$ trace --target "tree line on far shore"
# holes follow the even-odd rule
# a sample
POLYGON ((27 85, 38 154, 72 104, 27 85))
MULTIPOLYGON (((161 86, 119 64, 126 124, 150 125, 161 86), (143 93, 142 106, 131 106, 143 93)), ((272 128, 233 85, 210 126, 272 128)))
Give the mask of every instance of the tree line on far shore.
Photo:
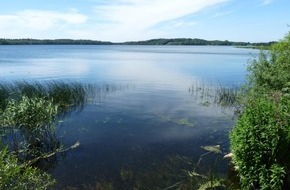
POLYGON ((260 46, 270 46, 275 43, 274 41, 268 42, 253 43, 247 42, 236 42, 225 40, 224 41, 220 40, 208 40, 193 38, 195 39, 187 38, 180 38, 166 39, 162 38, 158 39, 154 39, 143 41, 135 41, 116 43, 107 41, 85 40, 62 39, 6 39, 0 38, 0 45, 202 45, 225 46, 247 46, 251 47, 260 46))

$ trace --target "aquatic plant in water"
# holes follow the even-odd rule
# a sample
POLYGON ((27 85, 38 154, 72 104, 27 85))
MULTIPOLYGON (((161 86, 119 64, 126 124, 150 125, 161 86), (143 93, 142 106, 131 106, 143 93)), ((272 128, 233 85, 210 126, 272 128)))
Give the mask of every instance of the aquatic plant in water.
POLYGON ((10 100, 14 100, 17 101, 21 100, 23 96, 30 98, 43 98, 49 100, 53 100, 54 104, 59 106, 60 111, 64 112, 72 109, 73 108, 82 108, 85 104, 90 96, 93 96, 96 87, 93 85, 76 82, 51 81, 41 82, 32 82, 20 81, 16 81, 12 83, 2 82, 0 85, 0 107, 3 111, 7 105, 10 100))
POLYGON ((192 84, 192 85, 189 89, 189 93, 194 97, 195 97, 196 101, 201 101, 200 104, 202 106, 208 107, 213 104, 218 105, 224 107, 229 107, 237 105, 238 103, 240 91, 241 91, 239 87, 230 86, 216 85, 209 84, 203 83, 195 83, 197 84, 192 84))
POLYGON ((27 129, 32 131, 37 129, 45 125, 51 124, 54 120, 58 112, 58 105, 54 105, 53 100, 47 100, 43 98, 29 98, 24 95, 20 101, 10 100, 7 104, 6 108, 2 111, 2 115, 0 117, 0 122, 1 126, 12 126, 15 128, 27 129))
POLYGON ((220 145, 215 145, 211 146, 201 146, 201 148, 209 152, 216 153, 217 154, 221 154, 222 152, 220 148, 220 145))
POLYGON ((16 157, 10 154, 7 148, 5 148, 1 146, 0 149, 0 189, 6 190, 11 189, 27 189, 44 190, 51 186, 56 182, 52 179, 49 174, 44 173, 38 169, 32 167, 24 163, 19 163, 16 157))
POLYGON ((39 83, 16 82, 12 84, 8 83, 0 85, 0 133, 1 140, 7 148, 1 150, 5 157, 4 159, 12 163, 11 172, 7 167, 7 174, 1 176, 1 185, 10 189, 45 189, 54 182, 49 175, 31 167, 31 165, 40 165, 45 159, 49 159, 49 162, 56 161, 56 153, 66 151, 78 147, 79 142, 69 148, 64 149, 55 134, 55 130, 54 123, 59 114, 66 112, 76 107, 82 107, 86 101, 87 93, 85 86, 78 83, 61 83, 52 82, 43 84, 39 83), (22 184, 19 182, 26 177, 37 178, 30 183, 22 184), (2 180, 8 175, 13 181, 2 180), (38 184, 42 179, 46 181, 44 185, 38 184))
POLYGON ((6 136, 6 141, 4 141, 15 155, 17 155, 19 159, 25 160, 29 160, 51 151, 55 149, 59 148, 60 144, 55 135, 54 130, 53 123, 58 113, 58 106, 53 104, 53 100, 46 100, 42 98, 30 98, 23 96, 21 100, 18 102, 14 100, 10 100, 7 105, 5 109, 1 112, 0 121, 2 137, 3 141, 6 136))
POLYGON ((183 118, 176 121, 177 124, 189 127, 194 127, 194 123, 191 122, 187 119, 189 118, 183 118))

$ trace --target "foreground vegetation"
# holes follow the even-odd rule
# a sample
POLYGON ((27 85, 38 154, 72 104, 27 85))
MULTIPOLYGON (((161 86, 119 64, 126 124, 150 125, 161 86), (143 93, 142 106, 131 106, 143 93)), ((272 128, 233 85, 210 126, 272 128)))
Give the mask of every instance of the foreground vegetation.
POLYGON ((24 163, 20 163, 16 157, 10 153, 9 152, 6 148, 1 147, 0 150, 0 185, 0 189, 6 190, 11 189, 16 190, 29 189, 44 190, 46 189, 55 183, 55 181, 47 174, 31 166, 24 163))
POLYGON ((81 109, 85 104, 95 88, 93 86, 79 83, 68 83, 57 81, 38 83, 30 83, 23 81, 22 82, 4 83, 0 84, 0 133, 1 140, 0 149, 0 189, 45 189, 55 183, 52 177, 39 169, 47 167, 45 165, 57 161, 57 152, 63 152, 72 148, 76 148, 80 143, 77 143, 69 148, 64 148, 55 134, 55 128, 57 125, 56 119, 60 117, 72 110, 77 109, 81 109))
POLYGON ((34 82, 20 81, 16 81, 11 83, 5 82, 0 83, 0 109, 4 110, 8 104, 9 100, 19 101, 24 96, 28 98, 43 98, 47 100, 51 100, 53 104, 58 105, 61 112, 75 108, 82 108, 86 103, 90 95, 93 95, 94 90, 96 90, 96 85, 84 84, 76 82, 51 81, 43 82, 34 82))
POLYGON ((259 57, 251 62, 249 69, 248 83, 245 85, 240 102, 243 108, 243 111, 230 135, 231 150, 233 154, 233 162, 240 179, 242 189, 248 189, 277 190, 290 188, 290 156, 289 152, 290 146, 290 32, 285 38, 278 43, 273 45, 269 52, 261 52, 259 57))

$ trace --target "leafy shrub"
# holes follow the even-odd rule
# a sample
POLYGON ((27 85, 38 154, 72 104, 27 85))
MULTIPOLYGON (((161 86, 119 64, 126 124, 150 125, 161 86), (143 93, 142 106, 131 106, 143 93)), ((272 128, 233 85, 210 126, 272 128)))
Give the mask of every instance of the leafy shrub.
POLYGON ((244 189, 252 189, 256 188, 267 189, 281 189, 286 172, 289 170, 290 156, 288 151, 290 148, 290 118, 288 114, 290 107, 290 101, 286 100, 282 100, 278 103, 268 98, 262 98, 249 101, 249 104, 238 121, 230 136, 231 142, 231 149, 234 156, 233 161, 241 178, 241 182, 244 189))
POLYGON ((249 65, 249 75, 248 82, 242 103, 243 111, 230 135, 231 150, 233 154, 233 162, 238 172, 243 189, 248 189, 277 190, 285 188, 289 182, 288 174, 290 170, 290 156, 289 152, 290 146, 290 101, 289 97, 290 89, 290 32, 285 38, 278 43, 273 45, 268 53, 261 52, 260 56, 249 65))
POLYGON ((249 87, 256 90, 262 90, 260 89, 271 90, 280 90, 287 87, 290 81, 290 31, 285 37, 285 38, 278 43, 274 44, 271 48, 270 52, 261 52, 259 58, 252 61, 248 68, 249 74, 249 87))
POLYGON ((7 148, 3 148, 5 149, 0 149, 0 189, 19 190, 27 190, 31 189, 40 190, 44 190, 55 183, 55 181, 51 179, 50 175, 32 167, 24 164, 19 164, 16 158, 8 153, 7 148))

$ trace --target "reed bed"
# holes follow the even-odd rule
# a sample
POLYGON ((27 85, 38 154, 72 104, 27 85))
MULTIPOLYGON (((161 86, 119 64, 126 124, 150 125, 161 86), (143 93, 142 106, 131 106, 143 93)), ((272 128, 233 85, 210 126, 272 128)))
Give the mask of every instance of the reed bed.
POLYGON ((220 86, 220 87, 216 89, 215 99, 215 103, 219 104, 220 105, 227 105, 231 106, 237 104, 238 101, 238 97, 240 93, 240 88, 236 87, 228 87, 220 86))
POLYGON ((88 102, 96 100, 109 94, 123 89, 124 88, 120 85, 105 83, 95 84, 91 84, 78 82, 50 81, 34 82, 20 81, 13 82, 0 82, 0 110, 4 110, 7 106, 8 102, 12 100, 17 101, 21 101, 22 97, 33 98, 42 98, 53 101, 53 103, 59 106, 60 111, 64 112, 69 110, 73 110, 77 108, 82 109, 88 102))
POLYGON ((83 108, 91 97, 95 95, 96 91, 100 88, 98 85, 88 84, 77 82, 51 81, 34 82, 20 81, 16 81, 12 82, 0 82, 0 136, 2 144, 8 147, 9 151, 17 157, 19 161, 25 162, 33 160, 37 158, 47 157, 47 155, 54 155, 57 151, 62 151, 62 147, 60 142, 55 133, 55 127, 58 116, 65 114, 73 110, 83 108))
POLYGON ((222 106, 234 106, 238 104, 238 98, 240 94, 241 90, 240 87, 232 86, 214 85, 203 83, 195 83, 197 84, 192 84, 192 85, 189 89, 189 93, 194 97, 196 101, 205 101, 214 104, 222 106))
POLYGON ((33 82, 21 81, 14 81, 12 82, 0 82, 0 154, 4 148, 9 154, 16 158, 21 165, 37 167, 38 169, 45 170, 50 168, 57 164, 59 160, 59 156, 64 156, 66 151, 73 149, 78 147, 80 143, 78 142, 71 146, 66 148, 59 138, 56 134, 56 127, 61 124, 57 120, 75 110, 83 109, 86 105, 117 91, 124 90, 125 86, 107 83, 91 84, 67 81, 37 81, 33 82))

